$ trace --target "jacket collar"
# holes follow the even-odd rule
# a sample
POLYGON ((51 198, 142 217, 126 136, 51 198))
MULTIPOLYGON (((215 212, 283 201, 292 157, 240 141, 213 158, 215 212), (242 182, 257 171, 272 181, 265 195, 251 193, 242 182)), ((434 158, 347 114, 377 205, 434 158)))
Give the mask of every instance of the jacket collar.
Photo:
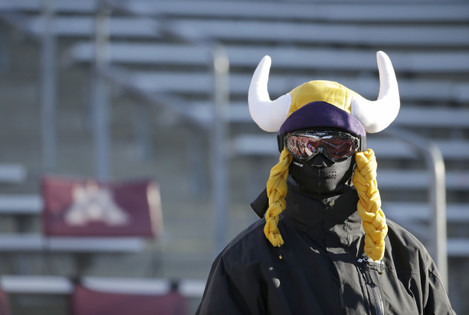
MULTIPOLYGON (((318 199, 299 190, 298 186, 290 176, 287 182, 288 186, 288 192, 286 198, 287 208, 283 211, 282 216, 293 222, 302 231, 317 241, 324 242, 326 237, 347 245, 351 244, 355 239, 364 233, 361 227, 361 218, 356 210, 356 206, 358 201, 358 196, 355 189, 350 189, 342 194, 322 199, 318 199)), ((262 219, 268 207, 268 197, 265 189, 254 202, 250 204, 255 213, 262 219)))

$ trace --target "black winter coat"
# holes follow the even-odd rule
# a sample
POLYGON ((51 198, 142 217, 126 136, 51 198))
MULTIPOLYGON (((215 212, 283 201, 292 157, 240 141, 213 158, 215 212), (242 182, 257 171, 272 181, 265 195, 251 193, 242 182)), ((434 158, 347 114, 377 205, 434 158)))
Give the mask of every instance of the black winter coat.
MULTIPOLYGON (((285 243, 281 248, 273 247, 265 237, 263 231, 265 220, 258 220, 232 240, 213 263, 203 297, 196 314, 270 314, 274 315, 305 314, 454 314, 435 265, 425 248, 413 235, 395 223, 387 220, 389 230, 385 242, 386 246, 384 258, 380 264, 367 259, 364 254, 364 233, 356 207, 358 197, 355 190, 321 201, 302 193, 289 181, 286 210, 282 213, 278 226, 285 243)), ((252 205, 257 214, 263 217, 267 204, 265 191, 252 205)))

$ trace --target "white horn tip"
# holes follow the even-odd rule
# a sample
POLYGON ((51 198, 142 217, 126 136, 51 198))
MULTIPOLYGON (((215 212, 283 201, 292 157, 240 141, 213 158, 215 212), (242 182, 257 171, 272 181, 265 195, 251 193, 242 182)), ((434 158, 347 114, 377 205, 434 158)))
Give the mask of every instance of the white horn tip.
POLYGON ((271 57, 269 55, 265 55, 261 60, 260 63, 262 63, 267 62, 271 64, 271 57))
POLYGON ((395 74, 393 66, 391 60, 387 54, 382 51, 377 51, 376 55, 378 68, 380 71, 380 73, 385 73, 388 75, 393 77, 393 80, 395 80, 395 74))
POLYGON ((388 55, 384 52, 382 51, 378 51, 376 52, 377 58, 378 59, 390 59, 388 55))

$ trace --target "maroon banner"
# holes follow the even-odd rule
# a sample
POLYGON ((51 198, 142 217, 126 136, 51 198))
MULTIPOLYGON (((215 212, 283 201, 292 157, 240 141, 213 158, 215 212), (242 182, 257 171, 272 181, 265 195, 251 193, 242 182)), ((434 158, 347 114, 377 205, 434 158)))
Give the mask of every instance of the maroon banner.
POLYGON ((162 218, 159 187, 157 183, 148 180, 128 182, 100 182, 90 179, 76 179, 52 176, 42 178, 41 185, 44 205, 43 214, 43 226, 44 234, 50 236, 133 236, 152 237, 160 233, 162 228, 162 218))
POLYGON ((187 304, 185 298, 176 291, 171 291, 163 295, 110 293, 88 289, 81 285, 77 285, 72 296, 72 303, 73 315, 127 315, 131 314, 146 315, 187 315, 187 304))

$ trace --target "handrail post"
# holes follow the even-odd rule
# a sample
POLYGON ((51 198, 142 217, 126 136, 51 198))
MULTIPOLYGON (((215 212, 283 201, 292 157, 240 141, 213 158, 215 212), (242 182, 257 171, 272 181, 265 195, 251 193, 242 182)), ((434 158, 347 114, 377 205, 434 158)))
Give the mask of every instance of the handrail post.
POLYGON ((95 59, 94 68, 92 74, 92 101, 93 119, 94 144, 96 167, 96 171, 98 179, 105 180, 110 177, 110 114, 107 83, 103 76, 104 70, 105 72, 109 59, 108 52, 109 38, 109 22, 110 10, 104 1, 100 0, 97 4, 97 13, 95 23, 95 59))
POLYGON ((212 61, 214 86, 213 97, 214 102, 213 115, 213 125, 211 138, 212 154, 212 188, 214 212, 215 236, 216 243, 215 246, 215 254, 219 253, 225 246, 227 219, 228 199, 227 154, 227 145, 226 141, 228 132, 225 120, 226 120, 229 101, 229 60, 224 48, 221 44, 217 43, 213 45, 211 52, 212 54, 212 61))
POLYGON ((441 277, 441 281, 446 289, 448 288, 447 246, 446 215, 446 194, 445 167, 444 160, 441 151, 435 143, 410 131, 399 128, 390 128, 385 132, 402 140, 408 144, 420 157, 424 158, 426 166, 430 175, 428 195, 428 199, 431 212, 431 247, 429 251, 433 258, 438 268, 441 277))
POLYGON ((41 41, 41 66, 40 70, 41 76, 41 90, 40 94, 41 106, 42 134, 42 148, 43 168, 45 172, 50 172, 55 171, 57 163, 57 146, 56 123, 56 87, 57 83, 56 76, 56 39, 52 25, 55 13, 54 4, 55 0, 43 0, 42 17, 44 26, 41 41))

